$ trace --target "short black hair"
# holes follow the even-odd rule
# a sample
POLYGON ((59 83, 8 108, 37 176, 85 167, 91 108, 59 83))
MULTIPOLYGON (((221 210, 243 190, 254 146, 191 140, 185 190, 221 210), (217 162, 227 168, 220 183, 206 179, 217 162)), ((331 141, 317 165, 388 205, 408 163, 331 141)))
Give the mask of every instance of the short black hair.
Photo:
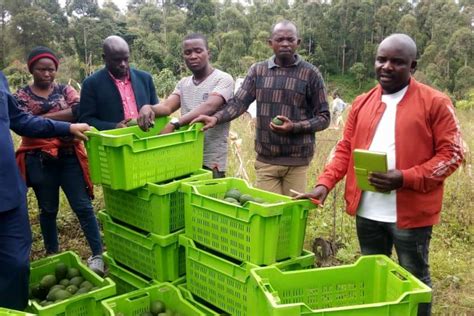
POLYGON ((183 40, 183 42, 189 40, 197 39, 201 39, 204 42, 206 49, 209 49, 208 42, 208 40, 206 36, 200 33, 193 33, 186 35, 183 40))
POLYGON ((285 20, 281 20, 273 24, 270 31, 271 37, 273 36, 275 29, 278 25, 287 26, 287 25, 291 25, 294 27, 297 38, 298 36, 298 29, 295 23, 291 21, 287 20, 283 19, 285 20))

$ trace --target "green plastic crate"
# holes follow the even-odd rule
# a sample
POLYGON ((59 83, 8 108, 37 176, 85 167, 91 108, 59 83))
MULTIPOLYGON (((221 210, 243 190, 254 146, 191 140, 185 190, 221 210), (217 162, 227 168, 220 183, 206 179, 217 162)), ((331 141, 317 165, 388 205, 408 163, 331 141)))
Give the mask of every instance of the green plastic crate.
POLYGON ((207 311, 210 311, 208 315, 219 315, 228 316, 228 314, 223 312, 216 307, 206 302, 201 299, 197 298, 188 290, 187 285, 184 281, 182 284, 177 285, 177 287, 180 291, 183 296, 187 301, 192 303, 192 304, 197 306, 200 307, 204 305, 207 311))
POLYGON ((142 233, 129 228, 114 222, 110 216, 104 211, 99 211, 99 218, 103 225, 104 238, 107 249, 108 255, 116 261, 141 274, 154 280, 163 282, 168 281, 173 281, 185 274, 185 258, 184 249, 180 248, 178 242, 178 236, 184 232, 184 229, 164 236, 148 233, 142 233))
POLYGON ((136 290, 151 286, 160 282, 145 278, 134 273, 121 266, 112 258, 111 258, 106 251, 103 255, 104 261, 108 269, 107 276, 115 282, 117 295, 128 293, 136 290))
POLYGON ((14 310, 9 309, 0 307, 0 316, 33 316, 38 314, 36 314, 28 313, 20 311, 14 310))
MULTIPOLYGON (((186 266, 187 272, 186 276, 187 288, 190 292, 220 309, 232 315, 240 316, 249 315, 259 315, 257 314, 246 314, 249 307, 250 282, 250 270, 259 267, 251 263, 245 262, 240 264, 230 261, 201 249, 197 247, 194 241, 181 234, 179 240, 181 245, 186 248, 186 266)), ((306 250, 302 256, 277 263, 275 264, 283 270, 290 269, 306 269, 314 266, 314 254, 306 250)))
POLYGON ((336 316, 363 316, 375 315, 382 316, 389 315, 393 316, 404 315, 417 316, 418 303, 427 303, 431 301, 431 289, 387 257, 379 255, 361 257, 355 264, 342 266, 296 271, 284 272, 275 267, 258 268, 251 271, 254 292, 251 296, 253 309, 250 315, 287 316, 313 315, 336 316))
POLYGON ((111 217, 143 230, 149 232, 161 235, 165 235, 183 228, 184 226, 184 194, 178 191, 182 183, 186 182, 209 179, 212 179, 212 171, 201 169, 192 174, 181 179, 175 179, 170 182, 154 184, 155 183, 149 183, 142 187, 131 191, 114 190, 104 185, 103 188, 104 199, 107 212, 111 217))
POLYGON ((54 274, 55 267, 59 262, 63 262, 69 267, 73 267, 78 269, 83 277, 94 285, 101 288, 81 295, 75 296, 60 302, 43 307, 36 302, 31 300, 29 301, 27 310, 35 314, 48 316, 53 315, 78 316, 89 316, 102 315, 100 300, 116 295, 116 284, 109 278, 102 278, 95 273, 83 264, 78 256, 71 251, 67 251, 60 254, 48 257, 31 263, 30 274, 30 287, 36 285, 45 274, 54 274))
MULTIPOLYGON (((119 295, 127 293, 153 285, 159 284, 163 282, 161 282, 147 278, 127 269, 119 264, 105 252, 103 255, 104 262, 106 263, 108 270, 107 276, 111 278, 115 282, 117 291, 117 295, 119 295)), ((176 285, 182 284, 186 282, 185 275, 171 282, 171 284, 176 285)))
POLYGON ((185 183, 181 186, 181 190, 186 193, 185 204, 185 218, 186 236, 216 251, 241 261, 246 261, 258 265, 266 265, 289 258, 298 256, 302 253, 308 211, 316 207, 307 200, 294 200, 289 197, 250 187, 244 180, 233 178, 224 178, 185 183), (237 188, 240 192, 264 199, 266 204, 248 202, 243 206, 233 204, 223 200, 225 193, 232 188, 237 188))
POLYGON ((170 309, 174 312, 178 312, 182 315, 191 316, 219 315, 202 305, 198 306, 196 302, 190 302, 186 300, 178 289, 178 288, 169 283, 160 283, 162 284, 152 286, 106 300, 102 302, 104 313, 104 315, 115 316, 118 311, 128 316, 139 316, 144 312, 149 311, 150 303, 155 300, 159 300, 165 303, 165 306, 170 306, 170 309))
POLYGON ((129 190, 144 186, 147 182, 156 183, 161 182, 187 175, 201 168, 203 163, 203 143, 204 135, 202 131, 202 124, 181 127, 178 131, 164 135, 158 135, 159 131, 167 124, 169 118, 163 117, 157 119, 153 128, 146 132, 142 131, 138 126, 102 131, 92 131, 86 132, 89 139, 85 144, 88 153, 90 174, 93 182, 97 184, 104 184, 115 190, 129 190))

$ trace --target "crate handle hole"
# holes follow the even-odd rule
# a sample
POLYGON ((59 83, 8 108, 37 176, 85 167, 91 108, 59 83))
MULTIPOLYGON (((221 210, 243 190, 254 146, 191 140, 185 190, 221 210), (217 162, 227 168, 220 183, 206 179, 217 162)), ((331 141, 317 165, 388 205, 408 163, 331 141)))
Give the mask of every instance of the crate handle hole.
POLYGON ((145 297, 147 297, 150 295, 147 293, 140 293, 140 294, 128 298, 129 301, 133 301, 141 299, 145 297))
POLYGON ((393 274, 402 281, 407 281, 407 278, 399 272, 395 270, 391 270, 392 275, 393 274))

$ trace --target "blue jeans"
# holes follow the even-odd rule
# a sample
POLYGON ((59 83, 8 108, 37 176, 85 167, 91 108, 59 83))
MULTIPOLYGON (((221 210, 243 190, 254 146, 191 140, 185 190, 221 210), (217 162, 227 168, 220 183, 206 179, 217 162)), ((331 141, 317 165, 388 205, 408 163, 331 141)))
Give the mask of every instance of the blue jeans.
MULTIPOLYGON (((389 257, 391 256, 393 246, 395 247, 400 265, 411 273, 427 285, 432 286, 429 269, 428 259, 429 253, 429 247, 432 231, 432 226, 422 227, 410 229, 401 229, 397 228, 396 223, 387 223, 375 221, 357 216, 356 221, 357 233, 362 254, 364 255, 383 254, 389 257)), ((418 315, 431 315, 431 304, 419 304, 418 311, 418 315)))
POLYGON ((0 212, 0 306, 13 309, 22 310, 26 308, 28 297, 28 287, 30 270, 29 259, 32 239, 31 238, 31 232, 26 205, 26 197, 24 197, 18 207, 9 211, 0 212))
POLYGON ((97 219, 96 219, 93 208, 92 203, 87 191, 83 173, 75 153, 60 154, 58 159, 50 158, 45 158, 39 153, 33 153, 26 156, 27 179, 29 184, 33 189, 37 198, 40 211, 39 219, 45 247, 47 253, 55 253, 59 251, 56 221, 59 204, 59 190, 61 187, 67 198, 72 209, 78 217, 81 227, 92 251, 92 255, 98 255, 102 254, 102 246, 97 219))

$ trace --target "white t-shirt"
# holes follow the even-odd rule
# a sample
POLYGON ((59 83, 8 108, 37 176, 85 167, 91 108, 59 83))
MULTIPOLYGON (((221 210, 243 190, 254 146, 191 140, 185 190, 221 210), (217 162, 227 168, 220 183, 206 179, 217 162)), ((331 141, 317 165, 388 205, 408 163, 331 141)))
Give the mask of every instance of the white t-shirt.
MULTIPOLYGON (((234 81, 231 75, 217 69, 213 69, 215 70, 203 81, 197 85, 193 83, 192 76, 181 79, 178 83, 173 94, 180 96, 181 108, 181 114, 183 115, 189 112, 205 101, 211 95, 218 95, 224 98, 226 102, 233 96, 233 91, 234 81)), ((230 122, 217 125, 213 128, 206 131, 205 133, 203 162, 204 166, 212 169, 216 168, 220 171, 226 171, 227 165, 227 139, 229 131, 230 122)))
MULTIPOLYGON (((384 94, 381 99, 386 105, 385 111, 377 127, 374 137, 368 150, 374 151, 383 152, 387 153, 387 164, 388 170, 396 169, 395 140, 395 127, 396 113, 398 104, 406 93, 408 86, 403 89, 393 94, 384 94)), ((361 217, 376 221, 394 223, 397 221, 396 208, 396 190, 392 190, 389 194, 367 191, 363 191, 357 214, 361 217)))

